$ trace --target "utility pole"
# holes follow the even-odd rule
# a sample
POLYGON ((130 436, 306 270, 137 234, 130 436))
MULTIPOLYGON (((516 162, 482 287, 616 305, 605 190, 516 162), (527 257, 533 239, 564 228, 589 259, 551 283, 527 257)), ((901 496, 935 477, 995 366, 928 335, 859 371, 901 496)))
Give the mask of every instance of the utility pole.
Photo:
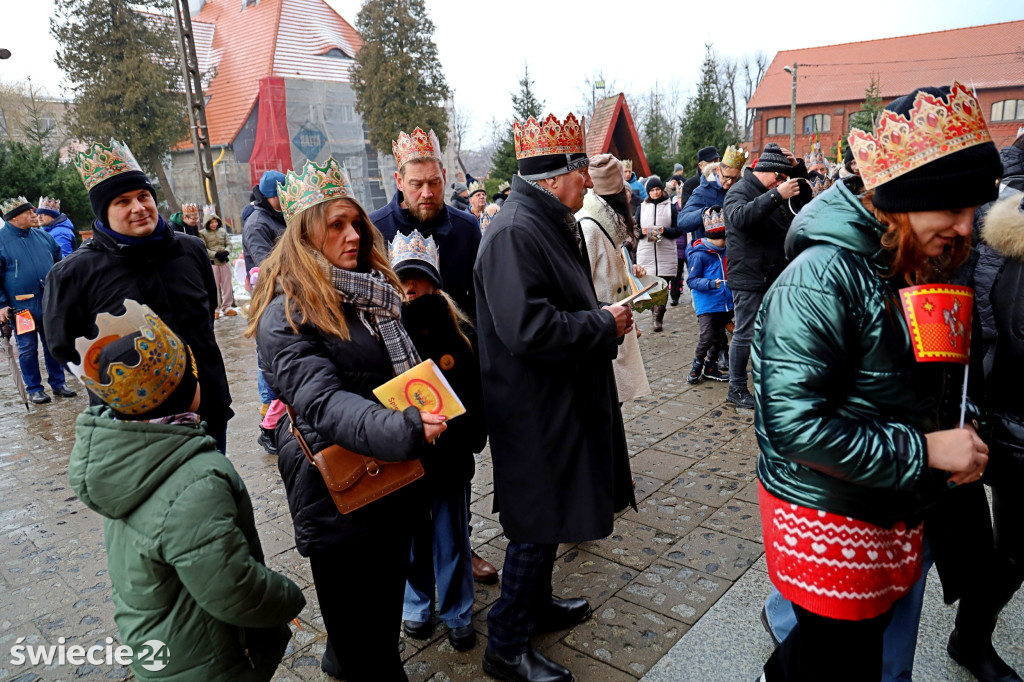
POLYGON ((222 216, 213 164, 213 160, 205 111, 205 99, 202 87, 202 75, 199 70, 188 0, 173 0, 173 9, 179 36, 182 71, 188 106, 191 136, 201 190, 205 187, 206 194, 205 198, 216 207, 217 214, 222 216))
POLYGON ((795 61, 791 66, 784 66, 784 71, 790 73, 792 78, 791 120, 790 143, 790 151, 797 156, 796 145, 797 97, 797 69, 798 65, 795 61))

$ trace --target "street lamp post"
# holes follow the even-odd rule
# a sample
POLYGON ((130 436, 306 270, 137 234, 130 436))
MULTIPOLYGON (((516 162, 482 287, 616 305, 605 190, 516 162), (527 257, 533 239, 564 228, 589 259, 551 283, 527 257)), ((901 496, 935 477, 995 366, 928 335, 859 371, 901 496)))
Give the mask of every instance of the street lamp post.
POLYGON ((792 84, 791 114, 790 151, 796 155, 796 142, 797 100, 797 69, 798 65, 795 61, 791 66, 783 66, 784 71, 791 74, 792 84))

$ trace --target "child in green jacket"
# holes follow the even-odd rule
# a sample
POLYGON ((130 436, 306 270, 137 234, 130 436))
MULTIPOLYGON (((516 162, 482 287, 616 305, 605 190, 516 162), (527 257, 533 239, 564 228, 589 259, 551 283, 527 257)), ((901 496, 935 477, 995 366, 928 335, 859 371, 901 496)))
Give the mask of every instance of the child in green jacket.
POLYGON ((105 517, 105 536, 117 626, 123 643, 134 651, 132 668, 138 680, 270 680, 290 638, 289 623, 306 604, 301 591, 293 582, 265 566, 248 491, 229 460, 219 453, 195 411, 199 403, 198 369, 189 349, 148 307, 126 299, 124 316, 99 315, 97 339, 78 339, 75 344, 83 363, 70 369, 107 405, 90 407, 76 419, 76 440, 69 463, 69 481, 82 502, 105 517))

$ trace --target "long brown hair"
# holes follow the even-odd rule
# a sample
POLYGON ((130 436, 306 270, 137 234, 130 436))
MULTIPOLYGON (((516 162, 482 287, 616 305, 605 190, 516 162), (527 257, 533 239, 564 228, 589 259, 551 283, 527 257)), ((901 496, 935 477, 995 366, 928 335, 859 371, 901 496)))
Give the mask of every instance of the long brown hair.
MULTIPOLYGON (((323 259, 322 252, 327 226, 327 210, 332 200, 312 206, 290 219, 287 228, 270 254, 260 266, 259 279, 253 291, 250 307, 250 322, 245 334, 249 338, 256 334, 260 317, 279 292, 284 294, 286 319, 293 331, 298 334, 299 324, 312 324, 326 334, 349 340, 349 333, 338 292, 321 268, 318 257, 323 259)), ((333 200, 347 202, 360 214, 356 226, 360 234, 357 271, 375 270, 383 274, 391 285, 401 292, 399 282, 386 256, 387 249, 382 236, 372 223, 362 206, 356 200, 345 198, 333 200)))
POLYGON ((903 277, 910 285, 915 285, 945 281, 949 279, 953 271, 967 259, 971 246, 971 238, 959 235, 955 237, 950 248, 945 250, 940 256, 932 257, 925 256, 920 249, 920 245, 911 227, 908 213, 889 213, 875 207, 872 202, 874 191, 869 191, 861 199, 863 205, 887 228, 881 239, 881 245, 890 256, 891 261, 889 269, 882 277, 903 277))

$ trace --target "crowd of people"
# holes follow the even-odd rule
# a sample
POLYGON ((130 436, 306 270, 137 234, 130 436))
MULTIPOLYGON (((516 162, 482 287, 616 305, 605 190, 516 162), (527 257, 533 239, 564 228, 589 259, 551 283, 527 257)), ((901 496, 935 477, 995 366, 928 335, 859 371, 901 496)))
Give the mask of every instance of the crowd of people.
MULTIPOLYGON (((911 680, 926 575, 936 565, 947 602, 960 601, 948 654, 982 681, 1022 680, 992 647, 998 613, 1024 582, 1024 510, 1015 493, 1024 476, 1024 306, 1024 135, 998 153, 973 94, 959 83, 916 90, 892 102, 870 132, 854 131, 843 163, 832 167, 816 149, 803 158, 771 142, 754 158, 739 147, 700 149, 697 175, 637 178, 630 160, 586 153, 584 129, 573 115, 513 123, 518 174, 489 200, 482 182, 450 184, 434 131, 401 132, 393 143, 395 192, 386 207, 367 213, 337 160, 309 161, 298 171, 263 173, 244 216, 245 277, 252 296, 246 335, 256 340, 261 416, 259 444, 277 457, 299 553, 308 559, 328 641, 320 666, 328 676, 356 681, 406 680, 398 638, 430 639, 439 620, 457 652, 475 648, 473 582, 496 582, 500 575, 470 545, 470 488, 477 454, 489 443, 494 472, 494 506, 507 539, 499 598, 488 613, 483 671, 504 681, 569 682, 574 674, 533 647, 534 634, 574 627, 593 613, 586 599, 554 597, 551 581, 557 546, 608 537, 616 513, 635 504, 621 405, 650 393, 634 313, 650 309, 654 333, 688 290, 700 333, 686 382, 728 381, 728 402, 753 412, 758 444, 758 489, 768 571, 775 586, 760 615, 776 644, 761 680, 911 680), (425 401, 399 411, 378 401, 374 389, 431 360, 466 409, 450 420, 425 401), (908 293, 927 286, 936 323, 971 363, 923 362, 908 293), (349 507, 345 495, 385 470, 414 472, 349 507), (940 295, 965 295, 947 285, 965 285, 976 293, 946 309, 940 295), (346 481, 334 477, 344 462, 356 462, 346 481)), ((52 393, 69 398, 65 366, 89 389, 90 406, 78 417, 68 476, 79 499, 103 516, 116 621, 122 641, 134 648, 156 638, 178 652, 158 675, 135 665, 137 678, 269 680, 282 658, 304 595, 291 580, 266 566, 246 487, 226 455, 231 396, 212 321, 235 312, 227 235, 213 208, 187 204, 167 222, 157 213, 155 188, 125 145, 113 140, 82 150, 75 159, 95 214, 93 236, 79 247, 54 198, 4 200, 0 248, 0 321, 16 326, 21 366, 32 402, 46 403, 36 350, 41 343, 52 393)))

